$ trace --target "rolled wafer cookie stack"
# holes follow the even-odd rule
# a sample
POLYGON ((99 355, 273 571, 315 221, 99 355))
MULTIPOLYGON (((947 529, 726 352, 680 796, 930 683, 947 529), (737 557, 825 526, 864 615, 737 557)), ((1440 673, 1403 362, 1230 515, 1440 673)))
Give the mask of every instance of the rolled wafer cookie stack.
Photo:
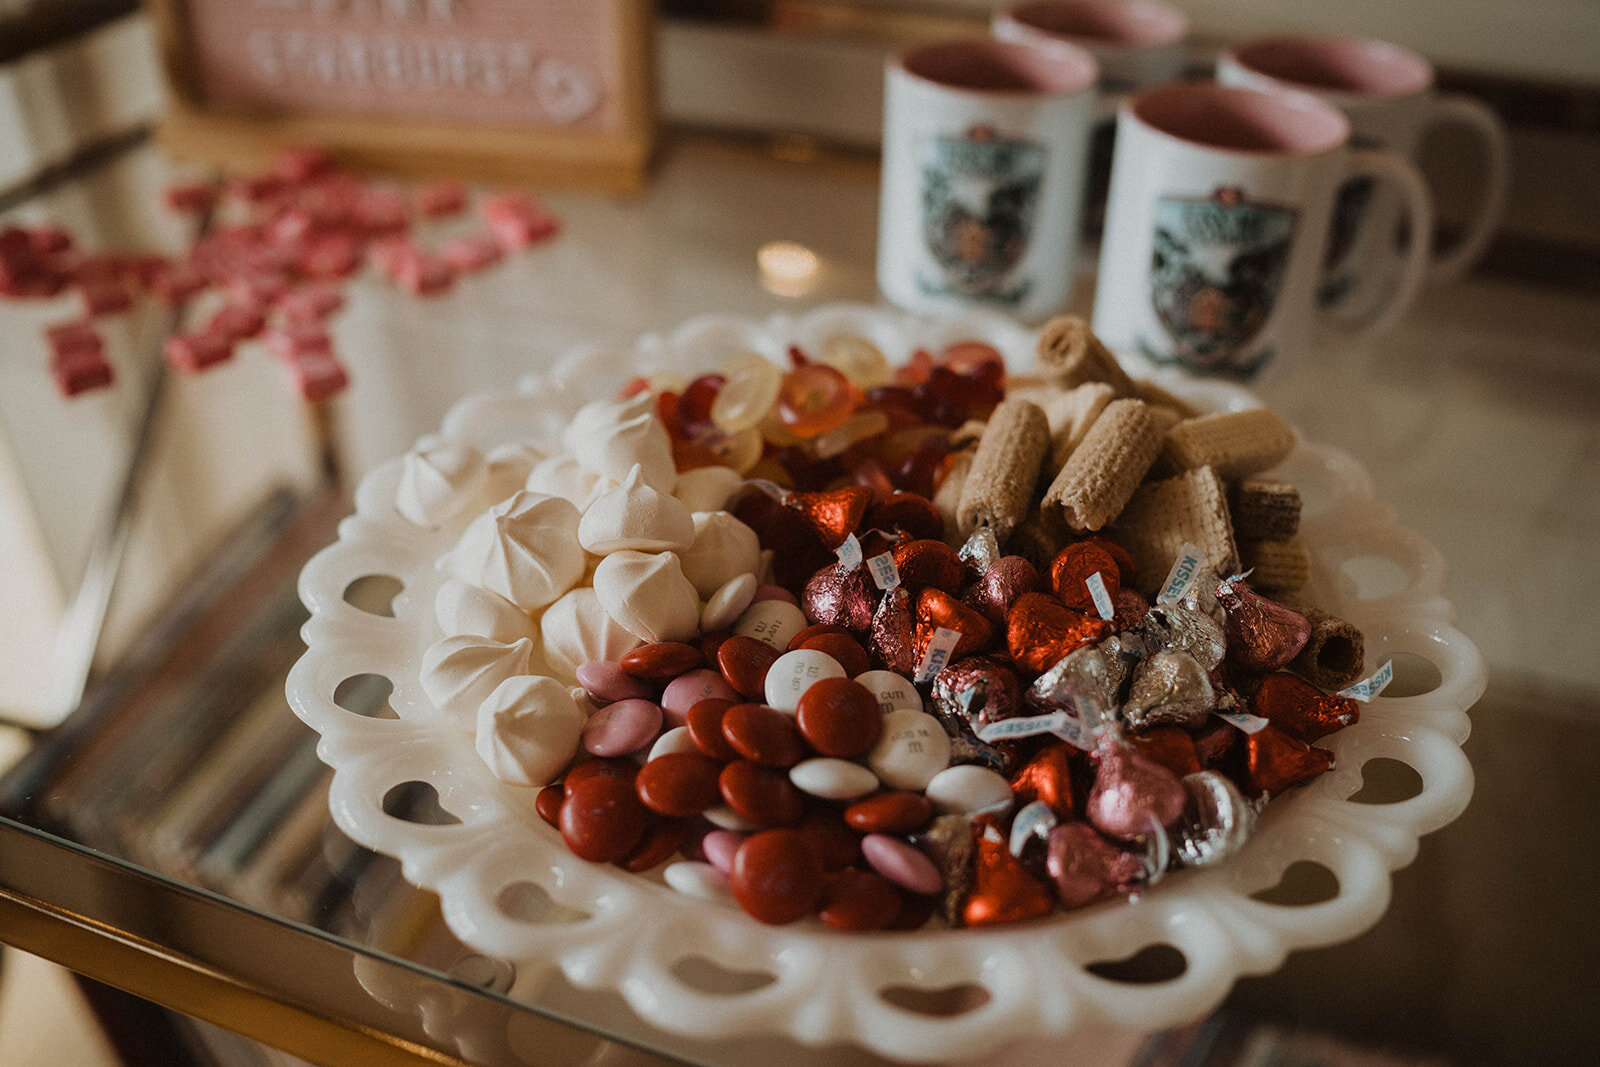
POLYGON ((1186 541, 1200 549, 1213 572, 1224 575, 1235 572, 1238 556, 1227 504, 1226 487, 1210 467, 1202 467, 1169 479, 1150 483, 1139 488, 1117 519, 1114 535, 1134 558, 1138 591, 1153 598, 1186 541))
POLYGON ((1365 655, 1364 638, 1360 630, 1345 620, 1310 605, 1295 603, 1296 609, 1305 615, 1311 627, 1310 636, 1301 651, 1289 665, 1289 669, 1313 684, 1328 691, 1337 692, 1359 681, 1365 673, 1365 655))
POLYGON ((1236 524, 1235 531, 1241 567, 1251 572, 1250 583, 1258 592, 1277 593, 1293 592, 1303 588, 1310 580, 1311 562, 1309 553, 1298 539, 1252 541, 1239 537, 1236 524))
POLYGON ((1040 514, 1046 525, 1081 532, 1099 531, 1118 516, 1138 488, 1161 447, 1161 434, 1156 417, 1144 401, 1130 398, 1111 401, 1094 422, 1081 444, 1073 451, 1048 488, 1041 503, 1040 514))
POLYGON ((1237 537, 1242 541, 1286 541, 1297 536, 1302 508, 1302 501, 1298 490, 1288 483, 1258 479, 1246 479, 1235 486, 1230 496, 1230 508, 1237 537))
POLYGON ((957 510, 957 528, 964 537, 980 526, 988 526, 1002 542, 1031 513, 1034 488, 1050 442, 1047 419, 1043 411, 1030 401, 1006 399, 994 409, 980 439, 961 492, 957 510))
POLYGON ((1295 447, 1295 434, 1285 421, 1269 408, 1259 407, 1242 411, 1214 413, 1182 421, 1167 432, 1162 458, 1177 470, 1189 470, 1208 465, 1222 479, 1237 480, 1262 472, 1282 462, 1295 447))
POLYGON ((1137 397, 1137 388, 1110 351, 1092 332, 1087 321, 1079 316, 1065 315, 1050 320, 1041 328, 1037 348, 1038 361, 1043 374, 1064 388, 1071 388, 1086 382, 1103 382, 1111 386, 1118 397, 1137 397))

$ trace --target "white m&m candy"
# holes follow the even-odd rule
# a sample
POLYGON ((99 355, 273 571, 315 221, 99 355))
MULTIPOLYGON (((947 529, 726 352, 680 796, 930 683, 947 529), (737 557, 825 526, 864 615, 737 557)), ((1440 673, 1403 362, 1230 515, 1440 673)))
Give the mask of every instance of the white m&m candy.
POLYGON ((764 693, 768 705, 792 715, 796 713, 800 697, 812 685, 824 678, 846 676, 843 667, 832 657, 820 651, 802 648, 782 654, 769 668, 765 678, 764 693))

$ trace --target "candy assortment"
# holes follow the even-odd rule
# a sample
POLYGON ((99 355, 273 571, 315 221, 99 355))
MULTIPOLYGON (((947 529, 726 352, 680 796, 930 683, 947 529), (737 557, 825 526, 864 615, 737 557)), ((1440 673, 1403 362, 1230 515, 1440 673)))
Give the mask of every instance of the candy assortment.
POLYGON ((1338 618, 1290 603, 1305 582, 1295 488, 1260 477, 1294 447, 1293 433, 1265 409, 1204 415, 1151 384, 1128 378, 1078 319, 1055 320, 1040 335, 1041 380, 1009 383, 998 352, 976 341, 918 353, 897 369, 863 336, 837 335, 779 365, 749 352, 694 380, 639 379, 577 413, 554 455, 519 441, 484 454, 462 444, 426 440, 404 460, 394 508, 419 527, 458 530, 434 608, 443 637, 425 651, 419 680, 439 712, 474 734, 479 755, 501 781, 537 789, 535 807, 579 858, 660 875, 683 893, 730 901, 767 924, 815 917, 842 930, 918 928, 936 914, 952 926, 1001 924, 1144 889, 1172 867, 1214 865, 1242 847, 1262 803, 1328 770, 1333 756, 1313 742, 1356 720, 1357 702, 1339 694, 1362 669, 1361 633, 1338 618))
POLYGON ((297 390, 308 400, 324 400, 348 387, 348 374, 335 353, 325 324, 344 303, 343 286, 369 259, 392 284, 418 298, 448 291, 457 278, 489 267, 506 253, 550 239, 560 229, 556 218, 529 193, 498 192, 481 203, 484 232, 457 235, 431 251, 414 240, 414 222, 460 215, 467 207, 466 189, 458 182, 439 180, 408 193, 341 170, 320 149, 300 148, 283 151, 265 172, 213 184, 187 183, 169 187, 163 196, 169 210, 187 213, 215 212, 216 225, 180 256, 81 252, 64 227, 0 227, 0 296, 46 299, 74 290, 83 318, 46 329, 51 373, 64 397, 109 386, 114 375, 94 320, 130 311, 141 294, 172 308, 194 300, 210 305, 195 325, 166 339, 163 352, 170 367, 185 373, 199 373, 229 360, 240 342, 258 338, 284 363, 297 390))

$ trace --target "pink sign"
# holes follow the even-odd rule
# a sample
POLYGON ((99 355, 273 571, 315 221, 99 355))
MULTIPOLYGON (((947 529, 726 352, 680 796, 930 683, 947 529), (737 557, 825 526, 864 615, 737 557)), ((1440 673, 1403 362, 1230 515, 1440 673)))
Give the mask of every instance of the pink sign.
POLYGON ((249 112, 300 111, 469 120, 590 131, 616 130, 622 121, 615 42, 615 5, 595 0, 190 0, 182 6, 205 103, 214 108, 249 112))

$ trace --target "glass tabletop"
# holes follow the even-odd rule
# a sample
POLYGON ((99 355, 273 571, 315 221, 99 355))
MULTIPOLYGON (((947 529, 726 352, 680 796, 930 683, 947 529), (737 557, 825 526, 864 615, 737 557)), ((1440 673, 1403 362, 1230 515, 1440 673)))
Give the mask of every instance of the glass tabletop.
MULTIPOLYGON (((3 783, 0 868, 10 942, 316 1060, 337 1061, 352 1051, 476 1062, 871 1062, 863 1052, 762 1039, 702 1042, 649 1027, 621 999, 474 953, 450 935, 433 896, 409 886, 395 862, 357 847, 332 826, 315 736, 287 710, 282 679, 302 648, 294 575, 333 536, 358 477, 433 430, 464 393, 506 389, 580 344, 627 340, 712 311, 759 317, 839 300, 873 303, 878 174, 871 161, 798 142, 737 141, 677 134, 645 194, 628 200, 549 192, 563 233, 430 300, 407 296, 367 271, 352 280, 330 329, 353 384, 342 397, 309 407, 258 344, 204 375, 161 374, 158 353, 172 316, 148 307, 106 329, 115 386, 69 401, 55 395, 42 330, 74 313, 69 300, 0 303, 0 518, 14 543, 0 641, 0 702, 8 718, 38 728, 72 707, 75 679, 88 677, 86 699, 3 783), (106 621, 98 642, 72 630, 85 616, 106 621)), ((1478 278, 1430 294, 1392 335, 1356 346, 1323 345, 1259 389, 1306 437, 1348 450, 1372 473, 1377 495, 1450 560, 1458 622, 1492 664, 1491 691, 1473 715, 1480 799, 1461 821, 1425 840, 1418 862, 1398 874, 1389 917, 1352 945, 1296 954, 1282 973, 1243 981, 1223 1011, 1453 1058, 1513 1059, 1530 1041, 1557 1058, 1580 1038, 1563 1003, 1508 986, 1506 958, 1585 974, 1580 947, 1600 945, 1593 923, 1561 894, 1534 915, 1531 901, 1558 849, 1566 880, 1596 875, 1595 829, 1544 793, 1556 785, 1594 795, 1581 769, 1600 753, 1599 680, 1590 652, 1600 588, 1587 545, 1600 511, 1600 298, 1478 278), (1464 1015, 1499 997, 1497 1021, 1464 1015), (1450 909, 1429 908, 1448 886, 1450 909)), ((141 141, 7 207, 0 223, 62 221, 90 248, 176 250, 193 224, 159 207, 168 183, 197 178, 141 141)), ((1017 1062, 1122 1062, 1151 1047, 1149 1035, 1087 1032, 1058 1047, 1019 1050, 1017 1062)), ((393 795, 387 803, 417 822, 446 817, 427 795, 393 795)), ((387 691, 355 686, 335 698, 345 707, 381 715, 387 691)), ((1071 305, 1089 308, 1093 278, 1084 279, 1071 305)))

